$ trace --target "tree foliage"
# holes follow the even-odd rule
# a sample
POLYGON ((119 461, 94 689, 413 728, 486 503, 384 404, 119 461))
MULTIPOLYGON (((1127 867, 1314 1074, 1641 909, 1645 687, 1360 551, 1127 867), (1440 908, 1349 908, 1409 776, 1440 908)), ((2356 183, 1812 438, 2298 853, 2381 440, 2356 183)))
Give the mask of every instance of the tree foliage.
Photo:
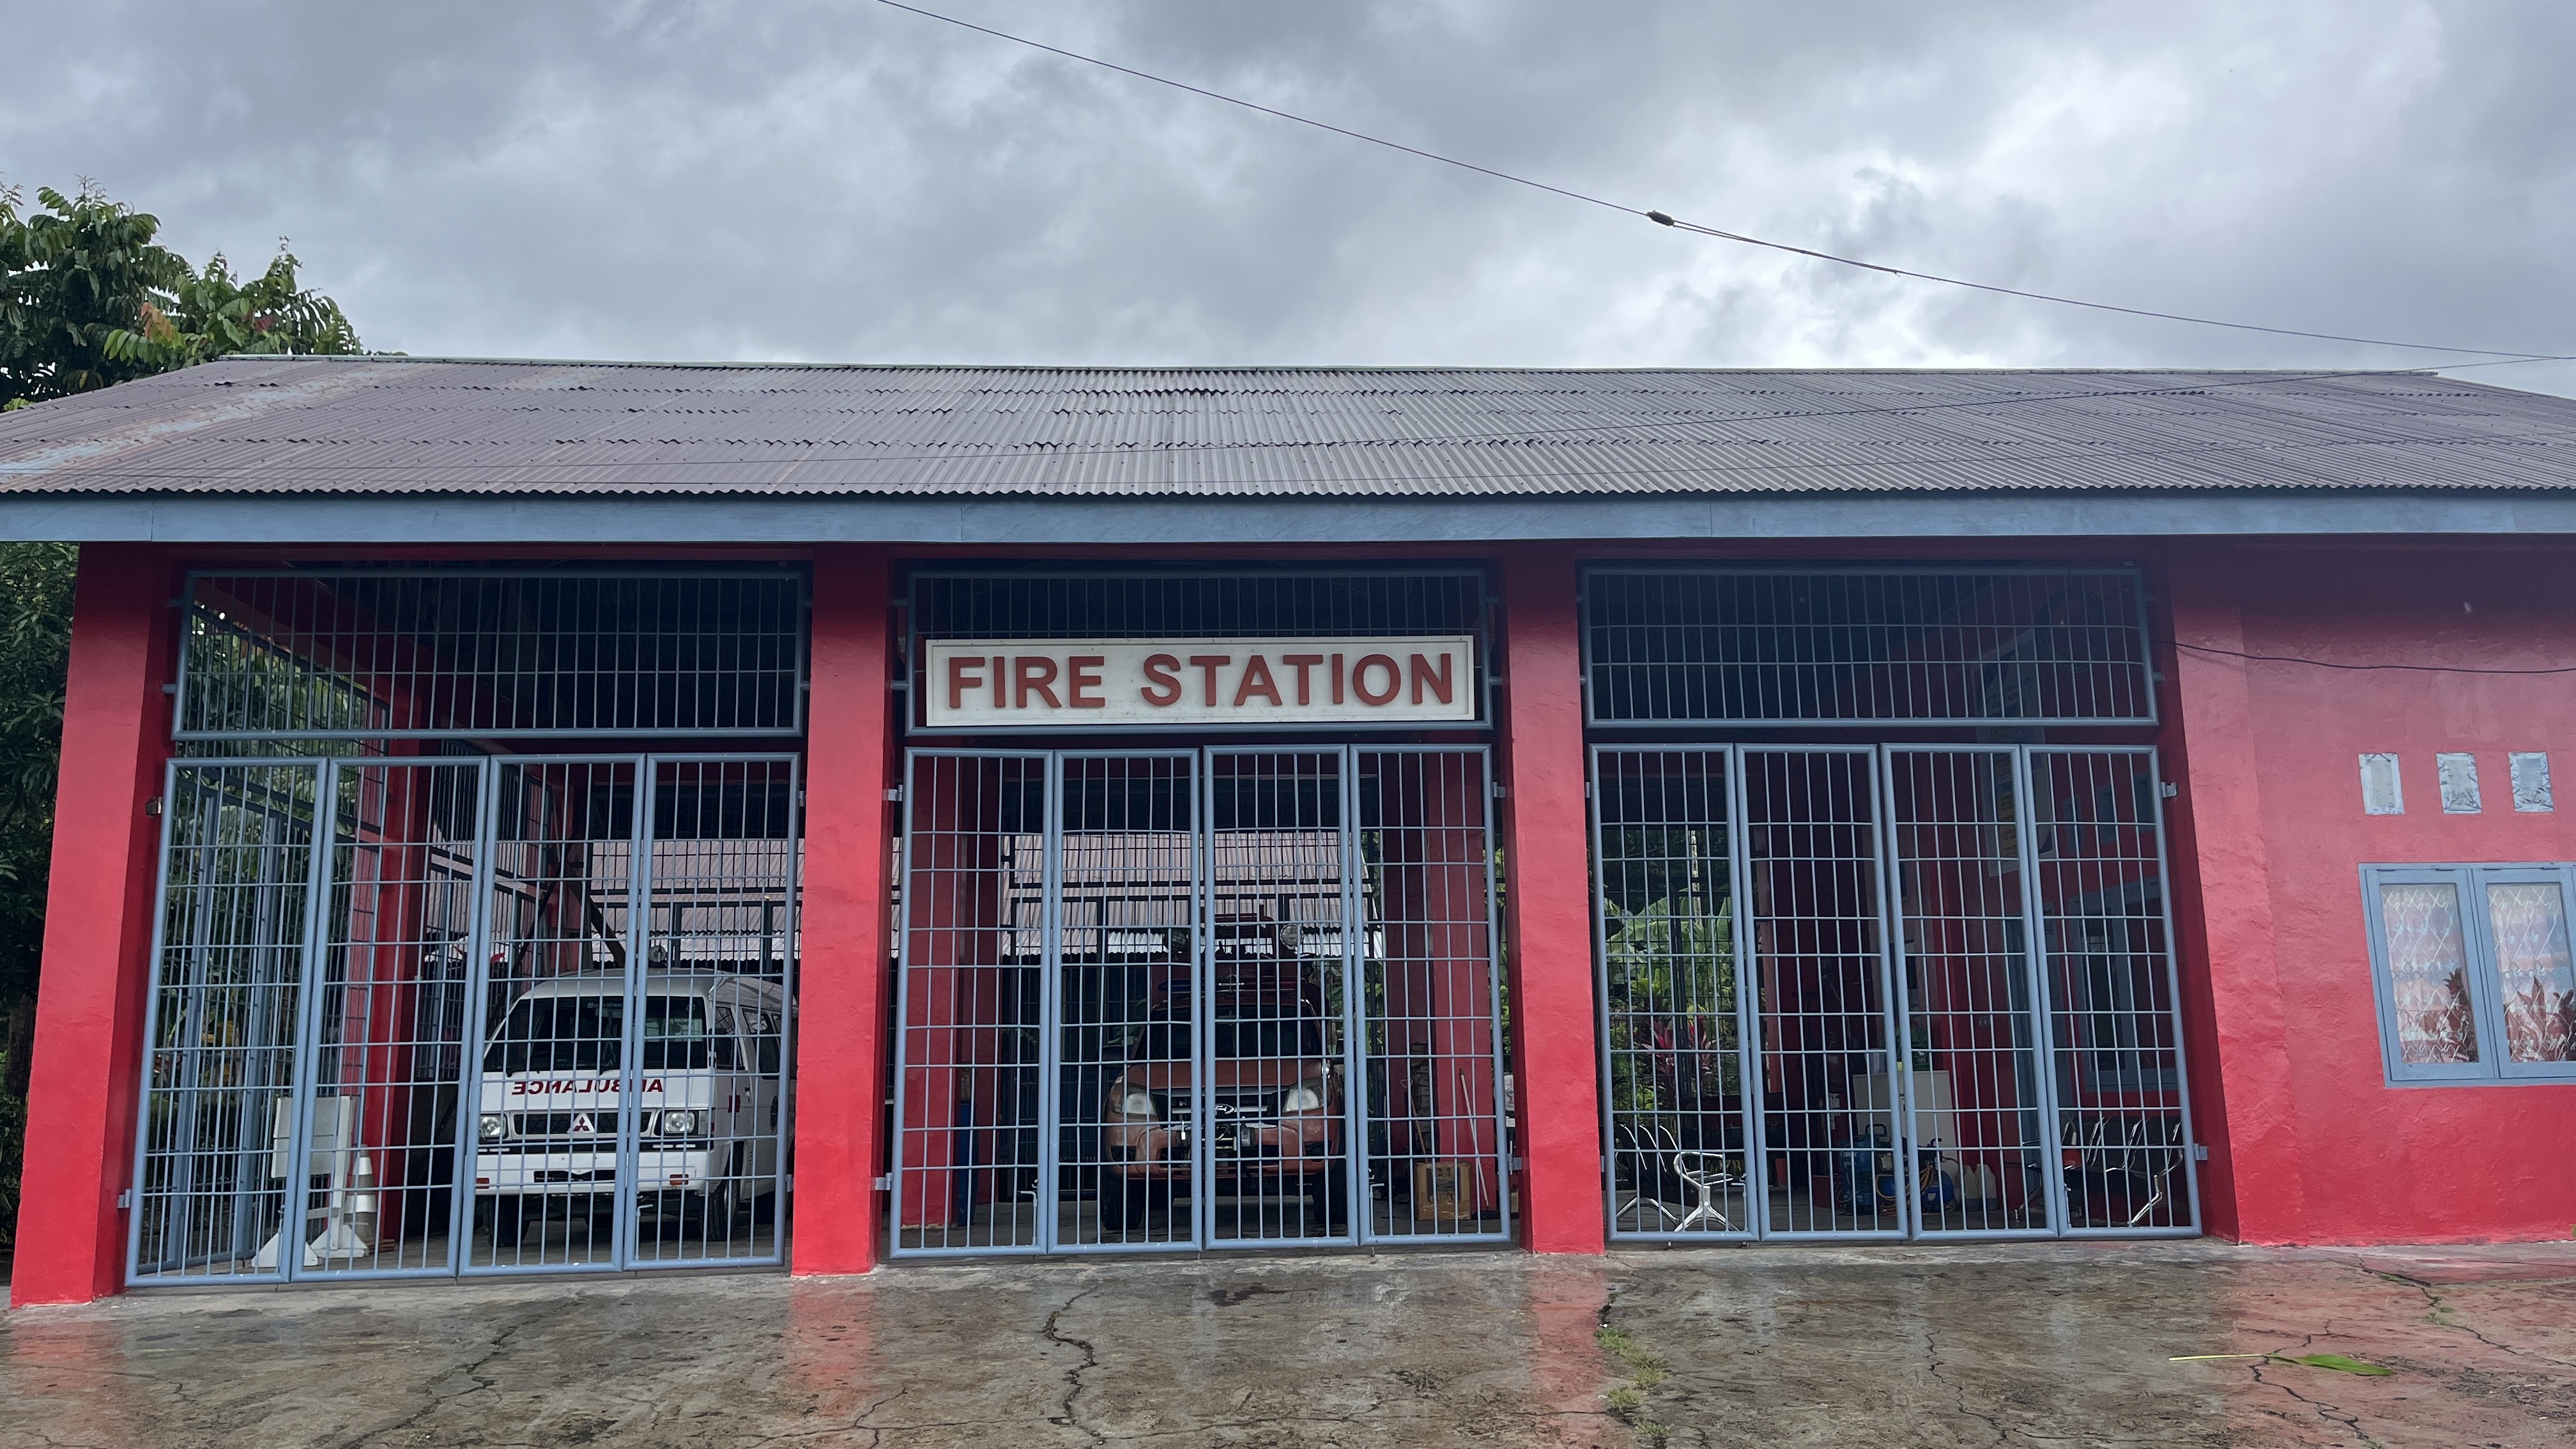
POLYGON ((43 928, 76 551, 70 544, 0 544, 0 1034, 0 1147, 0 1233, 14 1225, 18 1195, 21 1137, 43 928))
POLYGON ((200 269, 157 241, 160 221, 84 186, 75 196, 40 187, 36 208, 22 211, 20 190, 0 187, 0 409, 92 390, 228 354, 345 354, 360 351, 359 337, 335 301, 298 283, 299 260, 284 247, 257 276, 237 275, 221 253, 200 269))
POLYGON ((35 981, 54 800, 76 550, 66 543, 0 544, 0 1003, 31 992, 35 981))
POLYGON ((1731 904, 1699 898, 1666 898, 1633 913, 1608 912, 1609 982, 1614 1103, 1623 1112, 1699 1112, 1740 1091, 1740 1060, 1736 1045, 1736 987, 1731 904))
MULTIPOLYGON (((283 247, 261 274, 240 276, 220 253, 200 269, 156 240, 161 223, 84 185, 75 196, 44 187, 30 211, 15 187, 0 187, 0 409, 12 409, 234 354, 345 354, 360 351, 358 336, 336 302, 299 284, 297 258, 283 247)), ((0 1240, 14 1229, 37 975, 40 961, 76 553, 68 544, 0 544, 0 1240)))

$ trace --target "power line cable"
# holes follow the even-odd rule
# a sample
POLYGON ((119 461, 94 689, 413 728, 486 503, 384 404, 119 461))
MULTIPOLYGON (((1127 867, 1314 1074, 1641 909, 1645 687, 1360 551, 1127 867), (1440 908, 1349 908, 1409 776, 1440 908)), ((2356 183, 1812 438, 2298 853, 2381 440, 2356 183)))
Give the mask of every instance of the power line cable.
POLYGON ((1642 208, 1362 132, 1064 48, 895 0, 878 0, 882 5, 1064 58, 1491 178, 1645 219, 1661 226, 1722 240, 1894 276, 2047 303, 2151 319, 2274 335, 2369 346, 2494 358, 2513 363, 2576 360, 2576 355, 2421 343, 2271 326, 2112 304, 1998 285, 1882 264, 1683 220, 1653 208, 1642 208))
POLYGON ((2348 663, 2297 656, 2251 653, 2172 640, 2162 640, 2174 648, 2195 653, 2252 662, 2285 663, 2340 671, 2363 672, 2417 672, 2472 675, 2539 676, 2576 673, 2576 665, 2544 668, 2504 668, 2381 663, 2348 663))
POLYGON ((2111 313, 2282 336, 2374 346, 2470 354, 2512 363, 2576 360, 2576 356, 2553 355, 2406 342, 2295 329, 2187 315, 2055 295, 1901 268, 1687 222, 1653 210, 1647 219, 1675 229, 1899 277, 1932 282, 1994 294, 2111 313))

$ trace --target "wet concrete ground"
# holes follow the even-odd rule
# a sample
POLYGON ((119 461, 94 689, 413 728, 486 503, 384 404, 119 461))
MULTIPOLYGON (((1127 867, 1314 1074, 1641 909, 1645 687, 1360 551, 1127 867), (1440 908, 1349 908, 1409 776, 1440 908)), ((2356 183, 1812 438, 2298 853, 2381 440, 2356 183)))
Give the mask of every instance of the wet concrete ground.
POLYGON ((1509 1254, 1238 1258, 897 1268, 862 1280, 740 1275, 168 1294, 0 1318, 0 1443, 61 1446, 768 1445, 1638 1445, 2549 1445, 2576 1442, 2576 1247, 2272 1252, 2201 1243, 1655 1251, 1580 1262, 1509 1254), (2376 1377, 2264 1358, 2175 1360, 2190 1355, 2324 1352, 2389 1368, 2376 1377))

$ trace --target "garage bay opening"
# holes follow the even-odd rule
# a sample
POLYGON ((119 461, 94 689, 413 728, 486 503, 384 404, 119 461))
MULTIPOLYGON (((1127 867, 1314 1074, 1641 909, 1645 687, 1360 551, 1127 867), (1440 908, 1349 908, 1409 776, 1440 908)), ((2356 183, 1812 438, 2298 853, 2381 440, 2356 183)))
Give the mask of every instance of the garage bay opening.
POLYGON ((786 1216, 800 827, 796 738, 800 733, 803 579, 796 575, 338 572, 195 575, 164 810, 164 851, 129 1245, 130 1281, 316 1280, 782 1262, 786 1216))
POLYGON ((1596 738, 1656 733, 1659 743, 1596 743, 1592 756, 1608 1207, 1614 1239, 1837 1238, 2189 1233, 2198 1225, 2167 901, 2161 787, 2152 747, 2057 739, 2153 722, 2137 579, 2124 571, 1715 570, 1598 571, 1587 580, 1589 680, 1596 738), (1841 743, 1861 727, 1888 732, 1873 743, 1841 743))
POLYGON ((1509 1238, 1487 758, 1482 747, 1342 746, 1157 752, 912 752, 903 901, 895 1250, 904 1254, 1109 1251, 1509 1238))

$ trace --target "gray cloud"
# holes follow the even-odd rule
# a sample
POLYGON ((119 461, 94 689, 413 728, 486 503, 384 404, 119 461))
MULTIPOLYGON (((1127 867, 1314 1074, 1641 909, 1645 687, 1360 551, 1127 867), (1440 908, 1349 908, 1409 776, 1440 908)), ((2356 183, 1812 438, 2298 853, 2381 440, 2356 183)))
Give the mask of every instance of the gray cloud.
MULTIPOLYGON (((67 185, 78 174, 163 217, 174 246, 258 258, 284 233, 373 344, 424 354, 909 361, 1667 365, 2387 365, 2416 356, 2106 317, 1902 282, 1710 241, 1250 114, 855 0, 832 3, 363 6, 93 4, 12 14, 0 181, 67 185)), ((2368 0, 2236 5, 1516 3, 1124 3, 1078 9, 1026 0, 944 0, 953 13, 1432 149, 1723 226, 2004 284, 2317 330, 2576 353, 2568 239, 2576 232, 2576 141, 2558 88, 2576 17, 2565 5, 2368 0)), ((2468 375, 2576 392, 2576 368, 2512 367, 2468 375)))

